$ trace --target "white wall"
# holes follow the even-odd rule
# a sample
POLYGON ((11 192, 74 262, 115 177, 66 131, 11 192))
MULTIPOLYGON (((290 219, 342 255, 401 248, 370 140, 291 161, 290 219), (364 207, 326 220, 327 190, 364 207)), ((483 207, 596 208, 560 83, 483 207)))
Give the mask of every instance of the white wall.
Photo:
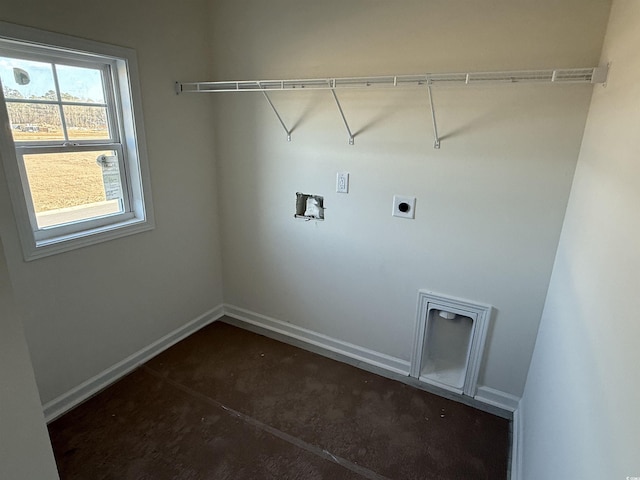
MULTIPOLYGON (((14 302, 1 239, 0 242, 0 478, 7 480, 35 479, 50 480, 58 478, 53 454, 47 432, 28 350, 22 329, 21 318, 14 302)), ((9 200, 6 195, 0 195, 3 202, 9 200)), ((0 179, 3 174, 0 168, 0 179)))
MULTIPOLYGON (((10 207, 6 202, 0 206, 0 227, 16 302, 24 313, 24 327, 42 400, 48 402, 221 303, 222 296, 214 162, 211 134, 212 116, 211 104, 204 98, 177 97, 172 87, 176 79, 207 78, 210 73, 208 58, 209 45, 208 2, 197 0, 184 2, 123 0, 88 2, 77 0, 55 0, 44 2, 11 2, 11 8, 0 9, 1 20, 130 47, 137 51, 156 221, 155 230, 27 263, 23 262, 10 207)), ((6 191, 6 183, 1 181, 0 191, 6 191)))
POLYGON ((580 478, 587 480, 640 478, 640 458, 638 454, 640 423, 640 376, 638 372, 640 328, 638 313, 640 309, 640 252, 638 248, 640 191, 640 138, 637 133, 640 122, 640 50, 640 3, 634 0, 614 0, 601 61, 612 63, 606 88, 595 88, 554 269, 521 409, 523 425, 523 480, 580 478))
MULTIPOLYGON (((338 92, 355 137, 355 146, 348 146, 346 133, 329 91, 271 95, 288 126, 296 126, 290 145, 266 101, 258 94, 217 96, 216 156, 218 160, 225 302, 408 361, 413 339, 417 291, 421 288, 494 305, 498 309, 488 339, 488 351, 479 383, 515 396, 521 395, 541 314, 592 90, 590 86, 510 86, 434 90, 442 150, 434 150, 426 91, 367 91, 338 92), (324 195, 327 209, 325 222, 304 222, 293 218, 296 191, 324 195), (393 194, 417 196, 416 221, 390 217, 393 194), (335 175, 339 170, 351 172, 351 191, 347 196, 335 194, 335 175)), ((223 0, 213 2, 213 58, 215 79, 290 78, 591 66, 597 64, 609 6, 609 1, 425 1, 381 2, 365 1, 223 0)))

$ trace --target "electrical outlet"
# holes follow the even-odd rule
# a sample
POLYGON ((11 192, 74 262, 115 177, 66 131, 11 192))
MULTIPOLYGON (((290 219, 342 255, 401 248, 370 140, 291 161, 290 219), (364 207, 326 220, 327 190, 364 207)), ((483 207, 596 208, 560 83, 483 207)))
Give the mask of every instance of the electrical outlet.
POLYGON ((348 193, 349 185, 349 172, 337 172, 336 189, 336 193, 348 193))
POLYGON ((411 219, 415 219, 415 215, 414 211, 415 209, 416 198, 406 196, 394 195, 393 200, 393 205, 392 216, 411 219))

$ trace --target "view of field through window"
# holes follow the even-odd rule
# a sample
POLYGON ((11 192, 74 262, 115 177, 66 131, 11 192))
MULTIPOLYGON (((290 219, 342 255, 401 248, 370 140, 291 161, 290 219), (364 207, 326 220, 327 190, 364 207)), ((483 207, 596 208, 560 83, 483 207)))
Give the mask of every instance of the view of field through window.
MULTIPOLYGON (((25 155, 24 160, 33 202, 36 213, 106 201, 106 196, 102 168, 96 161, 99 156, 110 152, 99 151, 77 152, 25 155)), ((43 139, 44 135, 36 133, 20 133, 16 136, 23 139, 34 140, 43 139)))
MULTIPOLYGON (((87 141, 92 143, 111 140, 103 74, 99 68, 89 68, 12 58, 0 57, 0 75, 13 137, 17 146, 38 143, 58 146, 73 145, 84 145, 87 141)), ((98 144, 95 149, 88 151, 66 151, 42 153, 31 151, 21 156, 39 228, 96 217, 121 211, 122 190, 117 162, 107 160, 117 158, 117 152, 109 150, 104 151, 98 144)))
MULTIPOLYGON (((117 163, 106 170, 99 160, 102 156, 113 157, 116 153, 112 151, 93 150, 86 152, 72 152, 24 155, 24 164, 38 226, 40 228, 121 212, 122 210, 119 174, 117 163), (117 198, 114 198, 112 185, 114 177, 118 183, 117 198)), ((35 141, 55 139, 59 134, 55 130, 46 132, 36 131, 27 132, 13 130, 14 141, 35 141)), ((89 138, 95 138, 105 131, 88 131, 76 132, 77 137, 83 134, 89 138)))
MULTIPOLYGON (((112 151, 93 150, 86 152, 71 152, 24 155, 23 159, 38 227, 41 228, 122 212, 120 179, 117 163, 104 166, 98 161, 106 156, 113 158, 116 152, 112 151), (114 178, 117 183, 115 198, 113 192, 114 178)), ((36 133, 20 133, 19 137, 32 140, 42 139, 43 135, 36 133)))

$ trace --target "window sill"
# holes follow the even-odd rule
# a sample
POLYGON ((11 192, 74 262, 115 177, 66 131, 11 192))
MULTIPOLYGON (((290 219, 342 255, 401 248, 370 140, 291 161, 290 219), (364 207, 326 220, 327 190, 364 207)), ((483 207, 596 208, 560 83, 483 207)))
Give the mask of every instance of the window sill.
POLYGON ((151 230, 155 228, 154 221, 134 218, 124 221, 93 229, 38 241, 28 246, 24 245, 24 255, 26 262, 92 245, 151 230))

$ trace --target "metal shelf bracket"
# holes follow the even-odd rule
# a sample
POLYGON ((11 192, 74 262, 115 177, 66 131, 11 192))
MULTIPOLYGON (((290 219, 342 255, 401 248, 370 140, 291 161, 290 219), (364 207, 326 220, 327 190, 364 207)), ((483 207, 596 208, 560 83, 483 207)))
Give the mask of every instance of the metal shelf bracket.
POLYGON ((348 133, 349 139, 349 145, 354 145, 354 136, 351 131, 343 111, 341 105, 335 92, 335 88, 331 88, 331 91, 345 126, 348 133))
POLYGON ((437 125, 434 106, 433 101, 431 81, 429 80, 427 84, 429 101, 432 119, 433 128, 434 132, 434 149, 440 149, 440 139, 438 134, 437 125))
POLYGON ((287 135, 287 141, 291 143, 291 136, 292 130, 288 129, 286 125, 280 115, 266 91, 262 90, 262 92, 265 98, 269 104, 287 135))

